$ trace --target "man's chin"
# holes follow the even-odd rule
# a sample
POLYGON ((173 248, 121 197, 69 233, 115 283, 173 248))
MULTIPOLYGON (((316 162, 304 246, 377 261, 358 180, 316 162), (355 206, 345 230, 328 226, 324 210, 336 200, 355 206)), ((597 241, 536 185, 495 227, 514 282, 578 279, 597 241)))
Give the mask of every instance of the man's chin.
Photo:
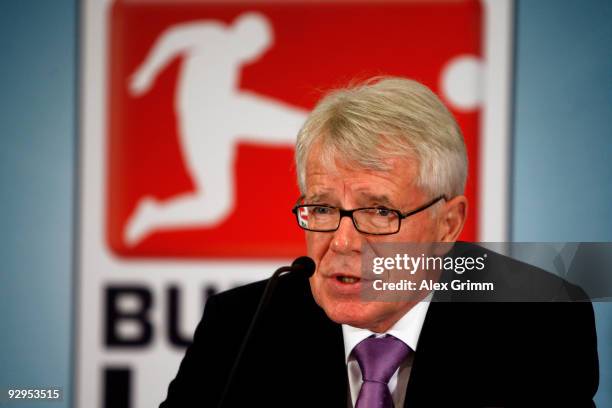
POLYGON ((365 328, 369 328, 376 319, 376 315, 373 310, 370 310, 374 305, 370 303, 359 300, 355 300, 351 301, 337 301, 330 304, 326 304, 320 305, 331 320, 339 324, 346 324, 354 327, 365 328))

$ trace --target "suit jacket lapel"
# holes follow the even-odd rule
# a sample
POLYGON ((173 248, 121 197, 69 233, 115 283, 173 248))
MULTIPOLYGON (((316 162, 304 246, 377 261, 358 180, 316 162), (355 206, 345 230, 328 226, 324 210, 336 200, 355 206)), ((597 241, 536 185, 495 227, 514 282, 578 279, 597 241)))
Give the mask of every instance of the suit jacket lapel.
POLYGON ((446 321, 447 317, 442 303, 432 302, 423 325, 406 392, 404 407, 406 408, 425 405, 430 406, 441 397, 442 390, 450 390, 448 383, 448 367, 441 363, 445 358, 446 353, 452 346, 452 338, 448 338, 445 334, 446 321))
POLYGON ((341 325, 330 320, 325 313, 316 303, 313 298, 308 284, 306 295, 307 299, 306 306, 308 310, 303 314, 305 326, 308 332, 304 333, 306 339, 305 346, 310 352, 304 354, 309 361, 305 361, 305 366, 309 371, 306 376, 313 386, 307 387, 314 394, 311 399, 317 402, 317 407, 346 407, 348 402, 348 381, 344 349, 344 343, 341 325))

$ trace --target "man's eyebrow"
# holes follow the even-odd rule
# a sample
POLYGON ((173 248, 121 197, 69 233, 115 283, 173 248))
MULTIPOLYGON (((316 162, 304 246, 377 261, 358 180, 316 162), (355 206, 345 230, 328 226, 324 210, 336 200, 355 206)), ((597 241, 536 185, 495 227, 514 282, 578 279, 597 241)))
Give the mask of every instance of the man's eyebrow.
POLYGON ((387 195, 381 194, 374 194, 363 192, 359 194, 362 200, 369 202, 387 206, 389 207, 393 207, 394 205, 392 201, 387 195))
POLYGON ((329 199, 330 195, 326 192, 321 192, 319 193, 307 194, 304 198, 305 201, 312 202, 323 201, 329 199))

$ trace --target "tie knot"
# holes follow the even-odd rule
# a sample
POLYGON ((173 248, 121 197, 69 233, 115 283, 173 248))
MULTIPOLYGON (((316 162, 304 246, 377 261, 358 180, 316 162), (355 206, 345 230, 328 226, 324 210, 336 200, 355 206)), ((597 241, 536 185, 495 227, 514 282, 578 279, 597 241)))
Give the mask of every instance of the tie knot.
POLYGON ((381 338, 371 337, 367 338, 355 346, 353 352, 362 372, 363 380, 376 382, 387 383, 398 368, 403 360, 408 356, 410 349, 404 342, 390 335, 381 338))

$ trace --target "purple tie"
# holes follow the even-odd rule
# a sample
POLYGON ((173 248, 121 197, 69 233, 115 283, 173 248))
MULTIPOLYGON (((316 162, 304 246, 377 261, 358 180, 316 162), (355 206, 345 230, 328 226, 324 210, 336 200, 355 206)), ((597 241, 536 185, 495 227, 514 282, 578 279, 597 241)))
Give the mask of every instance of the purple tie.
POLYGON ((353 353, 361 369, 363 381, 355 407, 356 408, 389 408, 393 407, 393 401, 387 384, 404 359, 408 356, 410 349, 407 345, 400 340, 392 336, 388 335, 380 338, 370 337, 357 344, 353 350, 353 353))

